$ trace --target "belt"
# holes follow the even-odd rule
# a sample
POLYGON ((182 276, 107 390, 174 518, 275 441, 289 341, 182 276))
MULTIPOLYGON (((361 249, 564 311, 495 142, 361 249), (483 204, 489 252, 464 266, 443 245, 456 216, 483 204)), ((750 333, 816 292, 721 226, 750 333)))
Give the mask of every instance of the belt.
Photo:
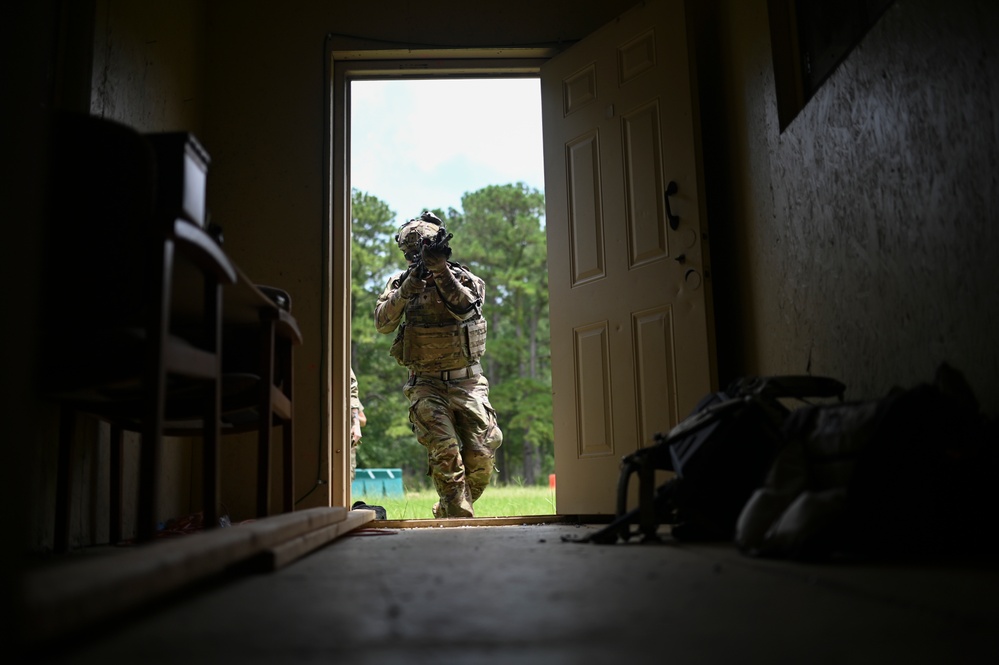
POLYGON ((477 362, 467 367, 436 372, 414 372, 413 375, 421 378, 431 378, 443 381, 457 380, 462 379, 475 377, 482 373, 481 365, 477 362))

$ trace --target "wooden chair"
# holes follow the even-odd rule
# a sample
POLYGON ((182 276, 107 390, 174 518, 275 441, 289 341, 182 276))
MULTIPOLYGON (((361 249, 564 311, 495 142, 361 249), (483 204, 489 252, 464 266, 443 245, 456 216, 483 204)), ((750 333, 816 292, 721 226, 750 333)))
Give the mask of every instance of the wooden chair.
MULTIPOLYGON (((236 282, 236 270, 215 241, 193 220, 157 209, 157 158, 150 141, 124 125, 86 115, 59 114, 53 131, 47 273, 44 277, 41 386, 44 392, 62 403, 57 491, 55 550, 68 550, 72 424, 75 412, 88 412, 111 423, 116 437, 123 430, 141 431, 137 540, 151 540, 156 530, 158 484, 167 410, 172 398, 197 395, 203 446, 205 524, 215 524, 218 512, 218 445, 221 423, 221 350, 223 286, 236 282), (196 292, 174 288, 181 273, 201 283, 196 292)), ((112 493, 112 512, 120 511, 120 490, 112 493)))
MULTIPOLYGON (((296 320, 291 313, 291 297, 281 289, 254 284, 237 265, 235 283, 226 288, 222 314, 223 352, 221 435, 257 432, 257 460, 256 515, 261 518, 271 514, 270 499, 272 482, 271 455, 274 427, 280 427, 282 436, 282 466, 283 470, 281 512, 294 511, 293 349, 302 343, 302 336, 296 320)), ((201 425, 200 421, 184 420, 179 409, 175 418, 167 423, 167 433, 180 436, 196 432, 201 425)))
MULTIPOLYGON (((302 336, 291 311, 291 296, 283 289, 255 284, 234 264, 235 282, 226 287, 222 304, 223 357, 221 435, 253 431, 258 432, 257 517, 271 515, 269 503, 272 476, 270 458, 273 427, 281 427, 283 446, 283 485, 282 510, 290 513, 294 508, 294 448, 292 392, 292 348, 302 343, 302 336)), ((208 157, 189 134, 178 132, 145 135, 156 147, 160 163, 158 207, 170 214, 178 210, 189 219, 207 223, 204 199, 198 195, 203 189, 204 172, 191 162, 201 158, 207 165, 208 157)), ((174 399, 168 404, 167 433, 178 435, 196 434, 204 424, 188 420, 198 410, 190 399, 174 399)), ((179 273, 176 286, 184 294, 198 293, 198 284, 191 272, 179 273)), ((199 313, 190 299, 180 298, 174 302, 184 320, 197 320, 199 313)), ((222 243, 220 232, 217 241, 222 243)))
POLYGON ((223 359, 223 377, 259 373, 259 381, 253 390, 223 395, 223 433, 256 430, 258 437, 257 472, 257 516, 262 517, 270 514, 272 430, 279 426, 282 433, 282 512, 292 512, 294 508, 294 461, 293 348, 302 343, 302 336, 291 310, 291 297, 281 289, 252 284, 237 266, 237 283, 229 290, 223 313, 226 353, 223 359))

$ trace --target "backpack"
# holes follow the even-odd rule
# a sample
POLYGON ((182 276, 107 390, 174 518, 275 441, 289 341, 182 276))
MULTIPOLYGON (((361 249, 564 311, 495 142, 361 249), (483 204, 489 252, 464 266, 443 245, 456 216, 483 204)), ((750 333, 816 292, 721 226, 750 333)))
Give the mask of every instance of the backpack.
POLYGON ((613 543, 641 535, 645 542, 659 540, 658 529, 663 524, 671 525, 672 537, 683 540, 731 540, 741 511, 752 492, 761 486, 781 444, 781 428, 790 411, 780 400, 785 398, 842 397, 846 386, 832 378, 804 376, 745 377, 734 382, 726 390, 704 396, 687 417, 665 435, 656 433, 653 446, 641 449, 623 458, 618 484, 616 517, 609 525, 577 542, 613 543), (632 477, 638 475, 639 506, 628 510, 628 499, 632 477), (658 487, 654 487, 655 471, 672 471, 674 476, 658 487))

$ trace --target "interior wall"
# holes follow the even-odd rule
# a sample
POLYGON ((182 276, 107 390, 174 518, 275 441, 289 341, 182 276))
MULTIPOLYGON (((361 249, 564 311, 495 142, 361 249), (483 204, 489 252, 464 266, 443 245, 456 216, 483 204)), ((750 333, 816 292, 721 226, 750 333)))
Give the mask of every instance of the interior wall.
POLYGON ((126 0, 96 0, 94 50, 90 112, 94 115, 121 122, 141 132, 188 131, 201 138, 207 98, 204 82, 206 45, 205 0, 159 0, 137 3, 126 0))
POLYGON ((931 380, 937 364, 946 361, 964 373, 987 413, 999 414, 999 297, 997 166, 999 162, 999 63, 999 7, 987 0, 897 0, 784 131, 779 132, 766 0, 719 0, 702 12, 699 57, 719 345, 723 380, 744 374, 809 373, 843 379, 852 398, 878 397, 895 385, 906 386, 931 380))

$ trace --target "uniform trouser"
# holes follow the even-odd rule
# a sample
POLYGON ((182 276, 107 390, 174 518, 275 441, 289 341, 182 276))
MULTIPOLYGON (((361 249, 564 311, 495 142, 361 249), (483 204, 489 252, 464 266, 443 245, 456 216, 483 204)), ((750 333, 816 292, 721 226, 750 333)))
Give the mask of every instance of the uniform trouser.
POLYGON ((481 375, 471 378, 448 381, 417 376, 411 378, 404 391, 410 402, 410 422, 419 442, 428 452, 428 470, 440 499, 440 516, 457 517, 473 517, 472 503, 478 499, 488 484, 494 470, 495 451, 502 444, 502 433, 496 422, 496 414, 488 400, 489 384, 485 377, 481 375))

